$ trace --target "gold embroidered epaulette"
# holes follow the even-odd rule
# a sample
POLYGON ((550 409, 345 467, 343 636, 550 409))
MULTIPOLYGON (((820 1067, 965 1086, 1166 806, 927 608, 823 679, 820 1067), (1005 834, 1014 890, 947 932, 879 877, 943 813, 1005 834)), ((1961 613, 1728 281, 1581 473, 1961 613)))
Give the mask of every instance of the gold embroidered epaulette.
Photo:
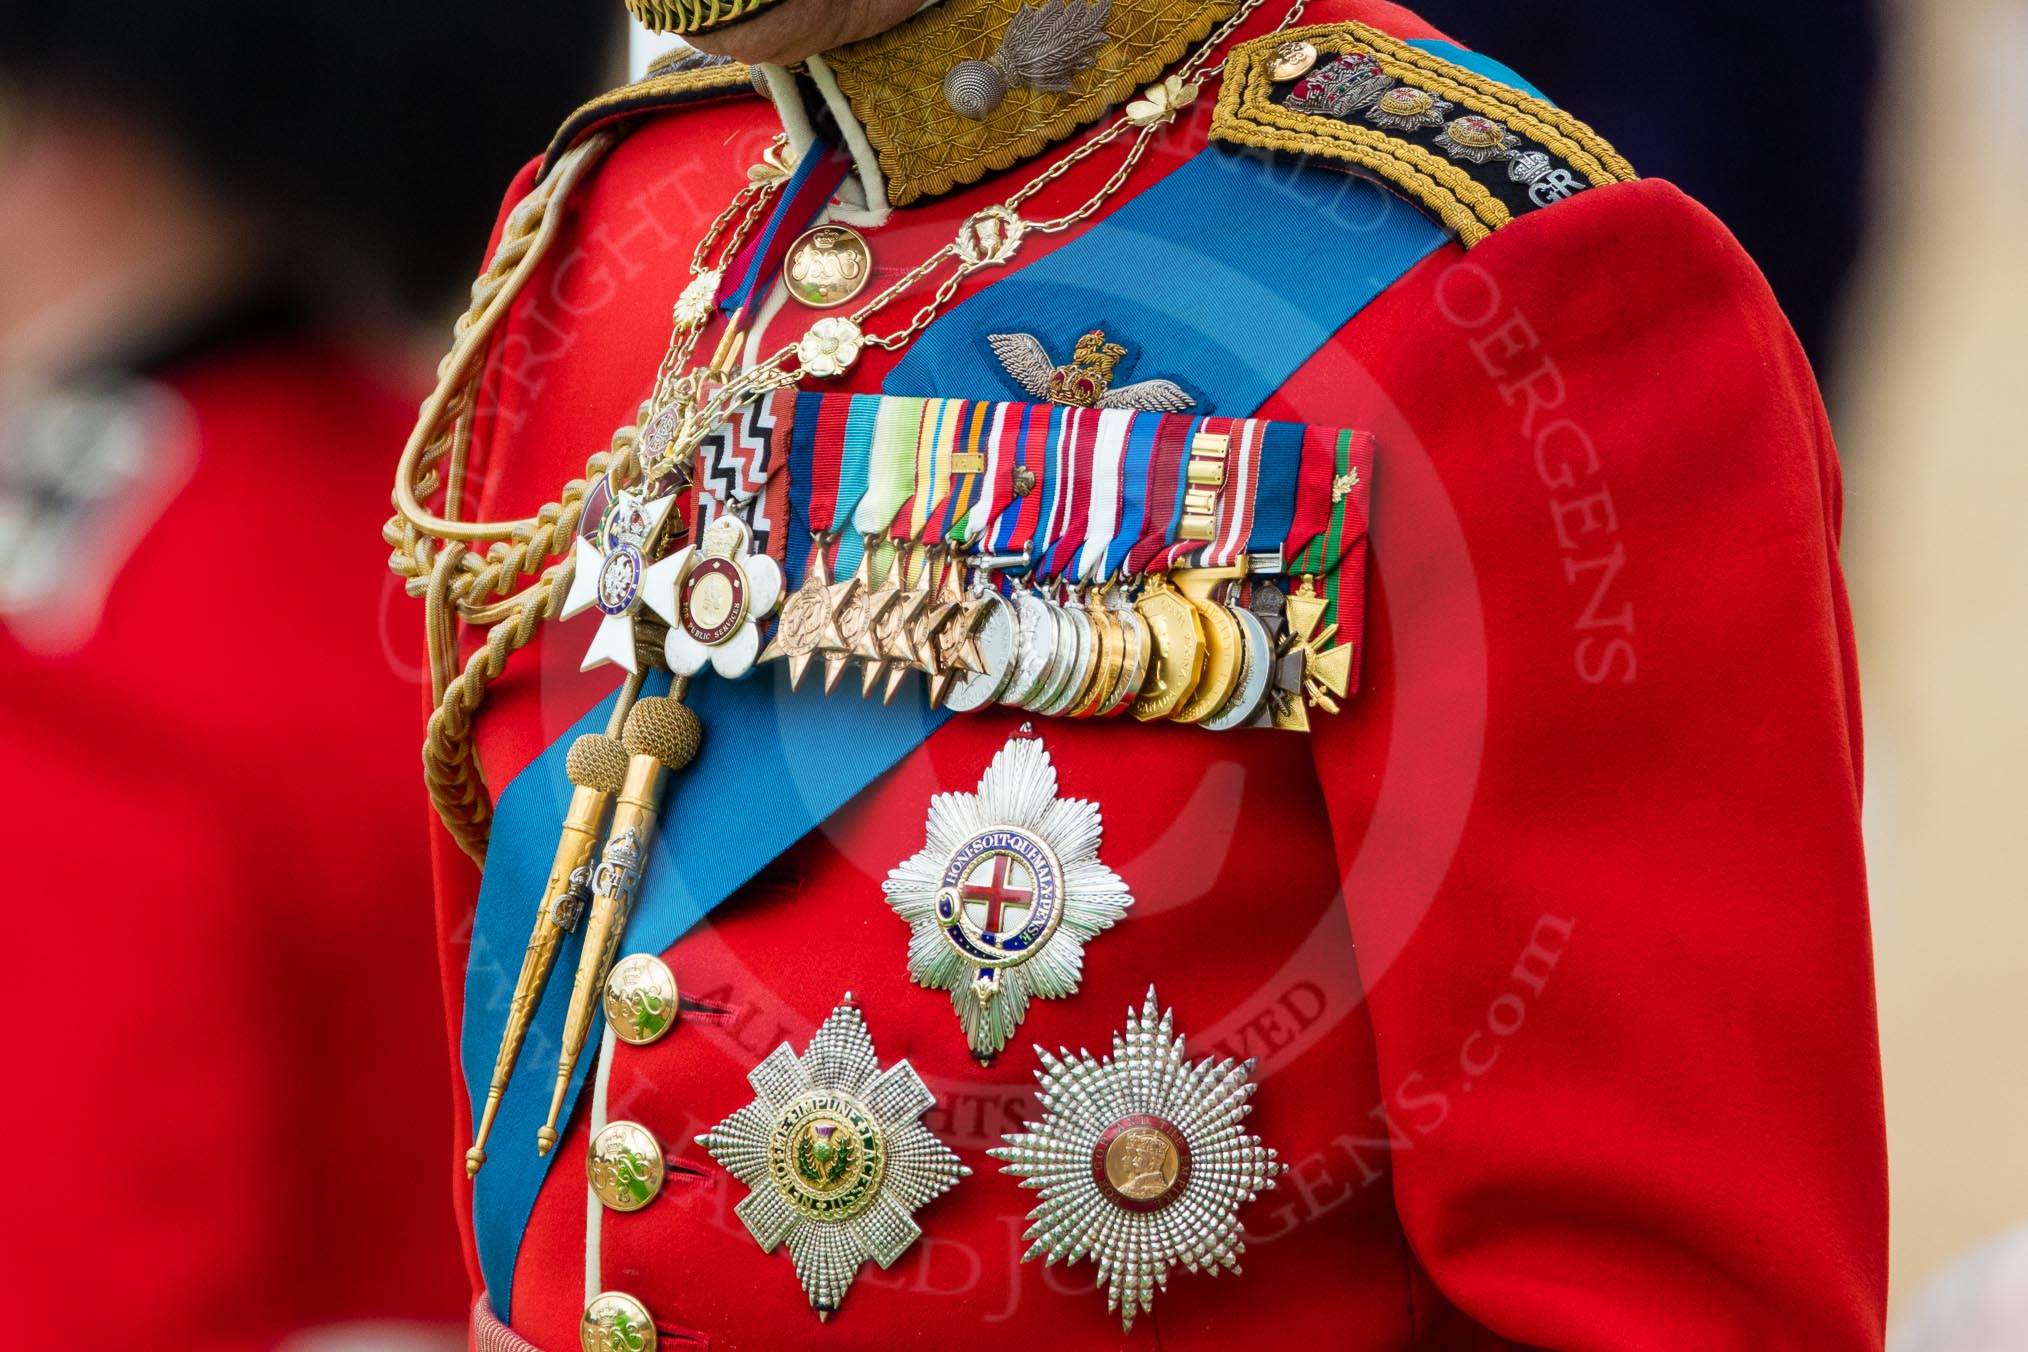
POLYGON ((1635 178, 1633 168, 1593 129, 1542 99, 1354 21, 1292 29, 1238 46, 1228 61, 1210 135, 1214 142, 1292 155, 1314 156, 1374 177, 1419 205, 1470 248, 1520 215, 1556 204, 1584 190, 1635 178))
POLYGON ((651 66, 643 79, 601 94, 579 107, 561 126, 548 147, 538 179, 545 178, 564 154, 593 130, 620 119, 689 104, 744 94, 758 96, 749 67, 740 63, 681 49, 651 66))

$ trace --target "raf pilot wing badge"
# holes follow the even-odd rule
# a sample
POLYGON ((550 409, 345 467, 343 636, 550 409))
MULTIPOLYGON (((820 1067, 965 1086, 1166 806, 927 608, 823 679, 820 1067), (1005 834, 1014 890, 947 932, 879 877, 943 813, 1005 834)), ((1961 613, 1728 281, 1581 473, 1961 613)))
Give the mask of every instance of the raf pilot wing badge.
POLYGON ((989 335, 988 342, 1010 376, 1034 397, 1055 403, 1086 408, 1127 409, 1155 412, 1179 412, 1194 406, 1196 401, 1173 381, 1157 378, 1115 387, 1112 374, 1128 352, 1122 344, 1108 342, 1104 330, 1095 328, 1078 339, 1070 361, 1058 365, 1049 355, 1040 340, 1028 333, 989 335))

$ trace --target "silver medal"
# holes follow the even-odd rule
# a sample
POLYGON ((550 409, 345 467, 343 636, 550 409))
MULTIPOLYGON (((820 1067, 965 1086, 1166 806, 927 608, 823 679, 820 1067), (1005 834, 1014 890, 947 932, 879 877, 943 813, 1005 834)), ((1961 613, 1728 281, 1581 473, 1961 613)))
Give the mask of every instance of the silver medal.
POLYGON ((1096 658, 1096 640, 1089 618, 1080 607, 1068 606, 1059 612, 1067 622, 1071 650, 1059 683, 1035 709, 1045 715, 1060 715, 1071 705, 1087 680, 1096 658))
POLYGON ((1232 695, 1222 707, 1206 720, 1203 726, 1212 731, 1226 731, 1245 726, 1252 721, 1266 699, 1269 680, 1272 673, 1272 644, 1266 628, 1257 616, 1236 604, 1227 603, 1226 609, 1236 619, 1243 642, 1241 673, 1232 695))
POLYGON ((1055 650, 1057 624, 1054 607, 1033 592, 1021 591, 1014 598, 1017 622, 1016 668, 1001 702, 1016 707, 1025 707, 1028 701, 1041 693, 1041 684, 1055 650))
POLYGON ((1036 710, 1056 693, 1060 686, 1066 666, 1075 658, 1075 640, 1068 614, 1055 601, 1037 597, 1049 612, 1051 622, 1048 628, 1049 646, 1034 692, 1020 705, 1025 709, 1036 710))
POLYGON ((1013 677, 1017 631, 1014 609, 1004 598, 989 592, 981 598, 982 613, 974 640, 982 662, 982 670, 965 674, 950 687, 943 706, 957 712, 972 712, 994 702, 1004 694, 1013 677))

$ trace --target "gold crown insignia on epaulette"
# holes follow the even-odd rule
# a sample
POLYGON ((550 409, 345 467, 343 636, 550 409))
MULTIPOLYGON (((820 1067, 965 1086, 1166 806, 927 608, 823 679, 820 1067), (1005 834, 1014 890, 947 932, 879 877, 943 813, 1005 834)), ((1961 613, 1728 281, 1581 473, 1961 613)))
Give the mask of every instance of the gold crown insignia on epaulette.
POLYGON ((1632 166, 1588 126, 1544 100, 1354 21, 1284 31, 1237 47, 1228 60, 1210 134, 1213 142, 1335 161, 1372 176, 1423 207, 1468 248, 1523 214, 1554 205, 1587 189, 1636 178, 1632 166))

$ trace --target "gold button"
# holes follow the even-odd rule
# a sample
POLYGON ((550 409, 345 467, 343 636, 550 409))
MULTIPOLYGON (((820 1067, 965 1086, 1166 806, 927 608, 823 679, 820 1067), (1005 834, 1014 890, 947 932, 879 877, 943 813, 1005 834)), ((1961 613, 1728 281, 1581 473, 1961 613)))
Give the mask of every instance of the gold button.
POLYGON ((1305 41, 1291 40, 1278 45, 1272 55, 1269 66, 1269 76, 1272 81, 1281 82, 1300 78, 1315 66, 1319 55, 1315 46, 1305 41))
POLYGON ((643 1304, 633 1297, 622 1292, 604 1292, 594 1297, 586 1306, 580 1325, 581 1345, 585 1352, 655 1352, 658 1342, 658 1335, 651 1316, 643 1304))
POLYGON ((666 1034, 677 1018, 679 993, 676 981, 668 966, 652 954, 641 953, 628 956, 615 965, 608 979, 604 1000, 604 1011, 619 1040, 634 1045, 650 1044, 666 1034))
POLYGON ((587 1181, 602 1205, 616 1212, 634 1212, 646 1206, 658 1195, 665 1179, 665 1162, 661 1146, 652 1133, 637 1123, 626 1121, 609 1122, 592 1140, 586 1161, 587 1181))

